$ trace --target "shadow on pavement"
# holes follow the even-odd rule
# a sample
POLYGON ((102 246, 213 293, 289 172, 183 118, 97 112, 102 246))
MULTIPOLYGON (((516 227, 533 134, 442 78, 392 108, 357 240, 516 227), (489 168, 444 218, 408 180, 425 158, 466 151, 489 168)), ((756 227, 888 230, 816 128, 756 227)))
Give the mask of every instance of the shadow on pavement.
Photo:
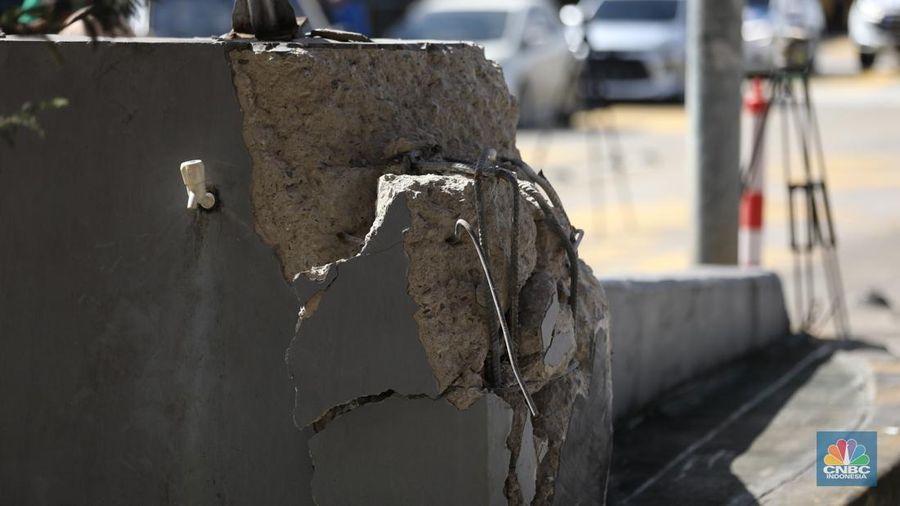
MULTIPOLYGON (((662 399, 639 415, 617 421, 609 496, 609 504, 650 505, 689 504, 693 505, 758 504, 757 499, 744 482, 732 472, 732 465, 767 428, 789 400, 840 349, 879 348, 860 341, 833 342, 819 340, 804 336, 796 336, 732 363, 705 377, 693 380, 671 391, 662 399)), ((795 471, 784 476, 782 483, 794 478, 805 469, 801 463, 795 471)), ((757 463, 765 467, 767 461, 780 460, 779 456, 763 455, 757 463)), ((779 469, 773 469, 765 482, 778 482, 779 469)))

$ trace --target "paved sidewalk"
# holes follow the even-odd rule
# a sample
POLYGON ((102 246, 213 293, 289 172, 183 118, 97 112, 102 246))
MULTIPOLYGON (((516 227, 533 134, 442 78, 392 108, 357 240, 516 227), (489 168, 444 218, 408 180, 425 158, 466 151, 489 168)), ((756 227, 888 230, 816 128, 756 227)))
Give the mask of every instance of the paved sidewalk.
POLYGON ((771 504, 775 505, 836 504, 900 504, 900 434, 900 360, 878 344, 859 341, 841 342, 796 337, 725 367, 711 375, 681 386, 640 416, 620 421, 617 428, 609 504, 661 505, 680 504, 703 505, 771 504), (876 489, 827 487, 818 488, 815 483, 816 430, 877 430, 879 485, 876 489))

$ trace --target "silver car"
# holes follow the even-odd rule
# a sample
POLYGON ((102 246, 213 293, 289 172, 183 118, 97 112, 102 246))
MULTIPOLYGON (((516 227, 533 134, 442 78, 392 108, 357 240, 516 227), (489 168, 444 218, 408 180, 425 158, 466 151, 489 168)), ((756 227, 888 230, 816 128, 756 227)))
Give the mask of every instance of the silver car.
POLYGON ((486 57, 501 65, 509 89, 519 100, 520 122, 527 126, 550 124, 572 112, 574 108, 574 86, 577 63, 566 40, 563 26, 558 17, 555 7, 547 0, 423 0, 413 5, 402 22, 391 32, 392 36, 408 39, 455 40, 475 41, 484 47, 486 57))
POLYGON ((786 66, 807 68, 811 66, 825 26, 825 17, 819 0, 746 0, 744 9, 742 33, 744 44, 744 52, 745 68, 749 74, 765 74, 786 66), (803 42, 802 52, 794 55, 786 54, 795 47, 788 43, 791 41, 803 42), (795 61, 799 58, 804 61, 795 61))
POLYGON ((579 6, 585 15, 585 35, 589 48, 586 71, 584 92, 589 103, 599 100, 624 100, 677 99, 683 96, 685 88, 686 33, 686 2, 682 0, 604 0, 599 2, 583 1, 579 6))
POLYGON ((869 69, 874 63, 878 52, 891 48, 900 48, 900 0, 856 0, 850 9, 848 21, 848 27, 850 36, 859 49, 859 59, 863 69, 869 69))

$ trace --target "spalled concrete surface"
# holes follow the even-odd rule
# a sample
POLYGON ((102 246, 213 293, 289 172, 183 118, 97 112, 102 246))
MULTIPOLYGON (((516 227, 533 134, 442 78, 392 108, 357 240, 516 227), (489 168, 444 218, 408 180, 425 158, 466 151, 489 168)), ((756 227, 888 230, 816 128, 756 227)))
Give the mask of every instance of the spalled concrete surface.
MULTIPOLYGON (((321 387, 336 405, 312 426, 328 441, 334 423, 388 399, 407 398, 450 403, 463 412, 475 409, 491 389, 484 370, 489 347, 487 319, 493 316, 477 295, 484 278, 470 243, 450 241, 457 218, 475 219, 471 199, 473 181, 461 176, 420 176, 387 174, 379 180, 377 213, 361 255, 327 267, 322 283, 325 287, 313 298, 312 310, 302 309, 297 337, 288 358, 296 376, 316 373, 297 383, 297 423, 302 428, 323 410, 321 392, 307 392, 313 377, 326 377, 334 384, 321 387), (339 321, 355 314, 352 305, 386 295, 387 286, 399 281, 408 282, 407 291, 418 309, 415 314, 391 309, 397 321, 418 324, 418 340, 402 339, 392 332, 371 332, 365 317, 359 322, 339 321), (440 386, 438 398, 430 390, 398 392, 386 380, 395 368, 417 370, 426 360, 440 386), (334 368, 339 361, 325 360, 321 366, 311 365, 338 344, 325 344, 329 339, 352 342, 351 327, 358 336, 390 340, 385 346, 365 346, 365 353, 350 347, 343 363, 355 366, 334 368), (334 396, 330 393, 348 382, 356 386, 354 399, 345 394, 334 396), (343 269, 355 265, 363 266, 347 277, 343 269), (335 290, 330 312, 323 310, 335 290), (356 302, 340 293, 355 294, 356 302), (396 278, 386 284, 384 276, 396 278)), ((541 331, 553 331, 551 342, 571 340, 566 360, 546 367, 540 345, 523 372, 541 414, 535 419, 526 418, 521 397, 507 371, 508 387, 501 388, 502 404, 519 418, 501 431, 491 424, 468 435, 467 445, 486 445, 493 455, 506 450, 504 479, 490 493, 505 493, 515 505, 530 497, 539 505, 553 502, 562 462, 571 467, 577 462, 584 465, 582 472, 596 472, 589 479, 605 487, 609 441, 609 393, 608 341, 602 328, 606 309, 602 291, 589 270, 583 267, 578 308, 579 326, 572 319, 555 318, 551 326, 542 318, 521 318, 524 334, 540 337, 541 331), (577 434, 587 446, 562 448, 569 435, 574 404, 580 400, 583 406, 580 415, 596 421, 596 429, 577 434), (589 393, 592 367, 601 356, 597 373, 601 387, 589 393), (587 455, 586 448, 606 450, 597 455, 587 455)), ((523 213, 519 233, 520 287, 531 277, 546 278, 551 286, 567 288, 567 284, 533 271, 540 262, 547 266, 563 261, 556 248, 536 249, 536 230, 547 225, 534 223, 534 210, 523 213)), ((494 210, 488 214, 493 240, 491 248, 500 287, 505 286, 503 258, 509 258, 509 218, 494 210)), ((353 503, 368 486, 376 487, 375 496, 405 502, 410 491, 384 476, 384 482, 358 482, 359 490, 344 492, 350 496, 325 494, 327 504, 353 503)), ((510 186, 497 183, 487 190, 500 209, 509 209, 510 186)), ((571 472, 572 494, 584 504, 602 500, 602 487, 599 496, 589 496, 576 483, 583 475, 571 472)), ((315 470, 335 479, 329 458, 322 460, 313 452, 315 470)), ((421 468, 419 477, 426 481, 433 479, 433 468, 421 468)), ((528 292, 523 291, 523 307, 535 305, 528 292)), ((509 306, 508 296, 502 293, 503 306, 509 306)), ((445 430, 454 432, 453 424, 448 421, 445 430)), ((315 290, 300 288, 306 297, 315 290)), ((561 264, 555 272, 568 272, 561 264)), ((543 290, 536 299, 545 300, 543 290)))
MULTIPOLYGON (((473 180, 462 176, 406 176, 385 175, 379 186, 378 215, 383 216, 388 205, 396 198, 405 198, 410 210, 412 221, 410 232, 403 237, 404 248, 409 259, 408 290, 418 309, 414 315, 418 328, 418 332, 439 387, 458 408, 465 409, 482 395, 485 385, 483 369, 489 348, 489 321, 496 318, 489 302, 480 296, 485 280, 471 243, 449 241, 453 237, 456 220, 461 218, 476 224, 473 180)), ((510 257, 511 218, 499 209, 511 209, 513 194, 508 184, 495 182, 486 186, 487 200, 495 205, 485 214, 491 239, 489 247, 493 275, 504 311, 509 308, 506 263, 510 257)), ((519 252, 519 286, 524 285, 536 266, 535 223, 529 211, 525 211, 518 230, 519 252)))
POLYGON ((356 254, 360 245, 340 238, 343 233, 363 237, 373 222, 376 183, 392 157, 412 147, 439 146, 445 156, 474 161, 485 147, 495 148, 501 156, 515 156, 516 103, 507 90, 499 67, 483 58, 483 50, 471 44, 433 45, 381 47, 371 49, 298 47, 263 50, 246 46, 227 52, 234 70, 234 82, 244 114, 244 138, 253 160, 253 201, 259 234, 274 248, 283 262, 285 277, 356 254))
MULTIPOLYGON (((610 314, 606 306, 599 309, 606 316, 597 322, 595 350, 591 355, 593 363, 588 396, 575 399, 567 437, 560 451, 562 456, 556 482, 554 503, 560 506, 606 504, 607 479, 611 470, 611 458, 613 450, 613 367, 611 361, 610 314)), ((581 282, 594 290, 603 290, 596 279, 591 275, 581 282)), ((602 302, 607 303, 605 294, 602 302)))
POLYGON ((790 330, 780 280, 775 274, 766 271, 721 267, 706 267, 700 269, 669 275, 622 278, 606 278, 602 280, 610 303, 613 358, 614 410, 616 418, 630 414, 681 382, 705 373, 731 360, 789 334, 790 330))

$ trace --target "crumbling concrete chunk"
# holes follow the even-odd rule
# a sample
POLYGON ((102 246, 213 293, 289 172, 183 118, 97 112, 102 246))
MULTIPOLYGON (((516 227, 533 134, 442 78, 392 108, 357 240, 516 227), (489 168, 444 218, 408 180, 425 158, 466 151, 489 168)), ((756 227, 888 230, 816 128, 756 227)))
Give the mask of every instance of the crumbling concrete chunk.
POLYGON ((279 254, 286 279, 314 267, 352 256, 359 251, 359 244, 340 239, 342 233, 363 237, 374 220, 376 181, 386 170, 386 149, 401 139, 406 146, 439 146, 448 158, 475 159, 482 148, 494 147, 501 156, 515 156, 516 104, 506 88, 500 68, 485 59, 479 46, 461 44, 434 46, 426 50, 377 46, 349 49, 325 45, 267 50, 260 44, 228 50, 236 91, 243 113, 243 136, 253 163, 252 196, 257 232, 279 254))
POLYGON ((566 440, 573 407, 576 400, 583 391, 579 384, 582 376, 578 371, 556 379, 535 394, 534 399, 543 415, 533 420, 534 428, 534 436, 539 445, 547 448, 538 468, 536 490, 533 504, 544 505, 553 503, 555 491, 555 483, 559 469, 561 450, 566 440))
POLYGON ((521 356, 528 356, 542 353, 549 345, 552 340, 553 329, 555 328, 559 310, 558 298, 556 292, 556 281, 548 273, 541 271, 535 271, 520 291, 520 308, 519 315, 520 337, 518 348, 521 356))
MULTIPOLYGON (((420 337, 440 388, 447 391, 448 399, 460 409, 465 409, 481 396, 484 389, 483 370, 489 347, 488 321, 496 318, 491 307, 477 303, 477 295, 485 277, 469 239, 459 242, 452 241, 457 219, 462 218, 476 224, 473 180, 462 176, 403 176, 385 175, 379 187, 379 202, 389 201, 398 193, 406 194, 412 217, 410 232, 403 239, 409 260, 408 292, 418 308, 415 315, 420 337)), ((510 300, 507 291, 507 263, 510 257, 511 218, 504 210, 512 208, 512 198, 521 198, 507 182, 496 181, 485 185, 486 201, 491 204, 487 212, 492 273, 504 310, 508 309, 510 300)), ((534 246, 535 229, 534 221, 525 217, 519 222, 518 239, 519 278, 515 286, 523 286, 534 268, 536 253, 534 246)))
POLYGON ((575 399, 566 434, 566 439, 559 451, 559 467, 556 478, 553 504, 564 506, 575 504, 590 505, 606 505, 606 493, 612 450, 612 421, 613 417, 612 394, 611 345, 609 330, 609 316, 606 296, 600 284, 587 267, 582 265, 579 287, 579 291, 588 295, 580 300, 577 314, 579 334, 592 334, 591 347, 584 346, 586 340, 579 339, 578 360, 590 365, 589 388, 575 399))
MULTIPOLYGON (((419 361, 434 378, 435 388, 427 391, 421 384, 408 384, 403 391, 444 399, 461 411, 475 409, 489 392, 483 370, 489 347, 487 320, 496 316, 477 301, 477 292, 484 277, 471 244, 453 240, 454 224, 459 217, 475 221, 471 195, 473 182, 464 176, 385 175, 380 178, 374 223, 360 256, 315 273, 320 281, 333 284, 322 292, 314 317, 301 323, 298 343, 307 329, 303 327, 323 315, 333 291, 338 289, 348 267, 361 264, 370 274, 359 273, 352 284, 366 287, 377 283, 370 271, 381 270, 385 276, 400 278, 406 285, 393 288, 410 302, 403 312, 404 333, 418 338, 414 345, 406 338, 403 349, 420 349, 419 361), (404 211, 404 219, 396 219, 398 208, 404 211), (402 257, 401 267, 388 267, 402 257)), ((530 346, 538 360, 530 362, 524 371, 541 415, 533 421, 533 427, 512 426, 490 438, 508 442, 510 437, 522 438, 507 453, 506 495, 513 504, 532 496, 534 504, 550 504, 555 498, 556 480, 565 459, 583 462, 585 450, 565 447, 574 406, 579 405, 579 430, 584 431, 587 416, 608 406, 608 382, 602 382, 598 398, 588 397, 593 368, 599 366, 601 378, 608 377, 608 347, 598 350, 601 362, 596 362, 595 347, 606 316, 606 304, 602 290, 588 268, 581 265, 577 311, 574 316, 569 302, 567 260, 558 242, 547 240, 546 224, 534 221, 527 212, 519 224, 519 295, 522 309, 520 351, 530 346), (510 469, 509 454, 515 461, 510 469), (539 264, 547 270, 535 271, 539 264)), ((509 294, 505 288, 511 221, 496 210, 488 215, 489 249, 503 309, 509 308, 509 294)), ((381 395, 346 408, 339 406, 322 431, 328 433, 336 423, 373 404, 385 403, 381 395)), ((511 209, 510 198, 515 198, 505 182, 486 185, 486 194, 498 209, 511 209)), ((606 449, 608 442, 601 436, 612 430, 604 426, 584 436, 585 444, 606 449)), ((372 396, 385 389, 389 394, 397 388, 381 381, 377 389, 357 387, 353 394, 372 396)), ((366 356, 395 363, 396 352, 373 348, 366 356)), ((317 403, 311 411, 298 415, 298 420, 309 420, 337 398, 317 403)), ((342 382, 344 374, 334 361, 329 375, 342 382)), ((312 357, 323 344, 319 342, 305 351, 312 357)), ((518 394, 512 389, 503 393, 515 401, 518 394)), ((305 409, 298 393, 298 411, 305 409)), ((356 362, 345 362, 352 367, 364 367, 356 362)), ((399 363, 412 363, 404 357, 399 363)))
MULTIPOLYGON (((501 356, 503 409, 489 407, 498 400, 484 376, 496 316, 484 293, 485 278, 471 242, 454 240, 455 221, 461 218, 477 227, 473 181, 470 177, 411 173, 399 158, 413 149, 446 159, 476 160, 484 148, 496 148, 500 157, 515 157, 516 107, 497 66, 485 60, 479 47, 464 45, 388 48, 376 45, 340 49, 324 44, 292 47, 235 46, 227 51, 243 115, 243 136, 252 159, 252 204, 257 234, 278 254, 286 280, 293 280, 302 306, 297 333, 287 356, 297 393, 295 416, 297 425, 318 431, 310 445, 316 468, 313 486, 319 504, 421 503, 482 504, 505 500, 504 489, 493 484, 507 482, 509 500, 548 504, 555 499, 557 475, 583 459, 586 450, 565 446, 575 406, 579 432, 608 399, 608 343, 597 339, 607 314, 602 289, 582 264, 576 305, 570 289, 571 267, 560 239, 546 221, 531 183, 486 178, 483 184, 490 268, 504 314, 517 296, 519 333, 514 349, 540 414, 529 429, 520 415, 512 424, 508 404, 524 410, 511 380, 509 358, 501 356), (472 469, 439 469, 443 488, 406 478, 431 473, 430 466, 466 461, 469 441, 452 435, 473 432, 485 437, 472 469), (522 209, 517 229, 512 226, 513 201, 522 209), (508 280, 508 262, 516 262, 518 279, 508 280), (600 372, 600 399, 590 393, 600 372), (511 236, 518 237, 518 255, 511 255, 511 236), (503 441, 502 452, 497 454, 493 443, 503 441)), ((584 436, 582 448, 606 448, 606 425, 584 436)), ((565 228, 569 225, 561 208, 552 211, 565 228)))

